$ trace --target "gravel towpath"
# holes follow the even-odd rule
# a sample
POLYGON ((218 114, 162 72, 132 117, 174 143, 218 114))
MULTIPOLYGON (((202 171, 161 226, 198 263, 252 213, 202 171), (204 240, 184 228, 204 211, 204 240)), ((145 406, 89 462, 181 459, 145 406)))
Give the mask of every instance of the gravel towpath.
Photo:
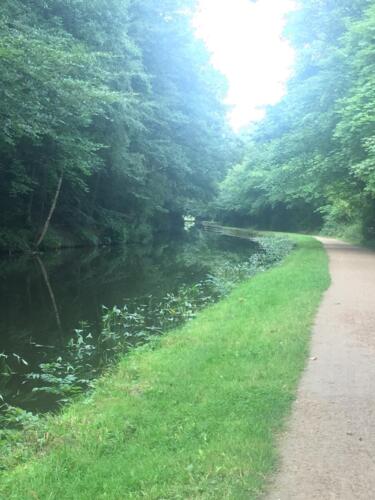
POLYGON ((285 433, 281 438, 281 466, 270 486, 267 500, 356 500, 375 500, 375 252, 352 246, 333 239, 320 238, 329 255, 332 283, 325 295, 316 319, 312 339, 310 359, 301 381, 290 421, 285 433))

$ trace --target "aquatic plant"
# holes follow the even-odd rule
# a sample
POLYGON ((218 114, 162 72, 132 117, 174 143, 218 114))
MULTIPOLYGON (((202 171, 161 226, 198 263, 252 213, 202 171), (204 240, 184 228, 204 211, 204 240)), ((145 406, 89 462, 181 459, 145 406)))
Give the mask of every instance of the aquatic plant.
MULTIPOLYGON (((254 239, 258 245, 259 251, 240 261, 222 260, 206 278, 193 285, 183 285, 173 292, 169 292, 160 299, 151 295, 141 298, 129 300, 123 305, 110 308, 103 307, 102 322, 99 335, 94 335, 89 324, 82 322, 68 343, 63 355, 51 356, 48 362, 41 363, 37 369, 27 371, 28 362, 16 354, 8 355, 0 354, 1 371, 9 377, 16 375, 20 378, 24 390, 29 390, 29 399, 44 398, 45 406, 49 409, 65 403, 81 393, 92 389, 95 385, 95 381, 102 372, 127 351, 146 342, 151 338, 178 326, 194 318, 198 311, 228 294, 236 284, 265 270, 283 259, 293 249, 293 243, 285 237, 259 237, 254 239)), ((17 424, 14 420, 14 406, 8 403, 5 390, 3 398, 3 419, 17 424)))

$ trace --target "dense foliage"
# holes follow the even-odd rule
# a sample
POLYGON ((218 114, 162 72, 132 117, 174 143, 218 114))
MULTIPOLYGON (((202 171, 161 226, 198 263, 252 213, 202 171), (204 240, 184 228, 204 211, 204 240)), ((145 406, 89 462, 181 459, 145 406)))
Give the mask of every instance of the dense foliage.
POLYGON ((0 249, 31 248, 40 244, 107 243, 146 238, 154 231, 176 226, 183 214, 190 213, 213 196, 216 183, 231 160, 227 141, 231 142, 222 101, 225 85, 208 63, 208 54, 194 35, 191 25, 191 15, 195 7, 194 0, 149 0, 2 0, 0 11, 0 249))
POLYGON ((290 16, 286 34, 296 49, 297 59, 295 74, 289 84, 287 94, 279 104, 268 110, 267 117, 247 137, 247 153, 242 162, 234 167, 222 185, 218 207, 222 218, 233 223, 241 221, 275 229, 317 229, 324 223, 324 231, 336 233, 343 227, 351 227, 368 237, 374 236, 375 196, 375 16, 375 6, 370 0, 335 0, 328 2, 317 0, 300 0, 299 9, 290 16))

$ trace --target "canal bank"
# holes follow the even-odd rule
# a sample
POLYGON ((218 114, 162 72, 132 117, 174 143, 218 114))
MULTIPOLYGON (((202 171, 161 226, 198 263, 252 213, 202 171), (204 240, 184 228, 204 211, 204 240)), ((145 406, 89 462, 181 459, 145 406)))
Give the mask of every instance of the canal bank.
POLYGON ((262 489, 266 475, 274 468, 276 457, 275 440, 293 401, 297 383, 307 355, 311 325, 322 294, 329 281, 326 255, 320 244, 309 237, 296 237, 297 247, 282 265, 260 274, 236 287, 227 298, 199 313, 195 320, 133 352, 123 360, 115 371, 102 378, 92 396, 67 408, 61 415, 47 419, 42 430, 30 430, 27 444, 18 448, 16 454, 8 457, 9 470, 2 475, 0 491, 5 498, 195 498, 255 498, 262 489))

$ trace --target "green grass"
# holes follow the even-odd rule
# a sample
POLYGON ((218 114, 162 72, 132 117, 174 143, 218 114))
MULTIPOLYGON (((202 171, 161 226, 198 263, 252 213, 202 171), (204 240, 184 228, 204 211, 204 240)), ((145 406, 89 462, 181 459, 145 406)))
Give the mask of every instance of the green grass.
POLYGON ((1 476, 0 498, 15 499, 168 499, 207 498, 235 500, 257 498, 277 460, 276 438, 290 410, 297 384, 307 356, 312 321, 323 292, 329 282, 326 254, 319 243, 309 237, 295 236, 298 246, 283 264, 240 285, 224 300, 202 311, 194 321, 167 335, 153 345, 138 349, 124 359, 114 373, 101 380, 95 393, 91 398, 72 405, 59 416, 50 419, 41 452, 1 476))

